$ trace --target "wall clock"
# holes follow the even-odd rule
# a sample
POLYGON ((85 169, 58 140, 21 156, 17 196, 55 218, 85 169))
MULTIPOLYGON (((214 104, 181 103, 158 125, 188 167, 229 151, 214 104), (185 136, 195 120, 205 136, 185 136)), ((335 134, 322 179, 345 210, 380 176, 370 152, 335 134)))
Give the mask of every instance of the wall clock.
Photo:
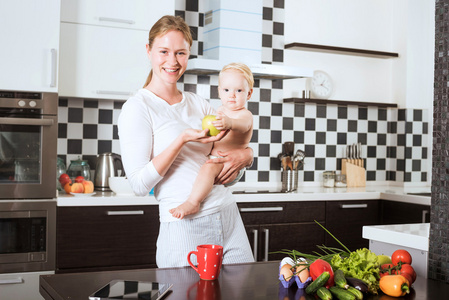
POLYGON ((313 98, 328 99, 331 95, 333 91, 333 83, 331 77, 326 72, 318 70, 317 69, 314 73, 313 77, 309 78, 308 81, 308 87, 310 90, 313 98))

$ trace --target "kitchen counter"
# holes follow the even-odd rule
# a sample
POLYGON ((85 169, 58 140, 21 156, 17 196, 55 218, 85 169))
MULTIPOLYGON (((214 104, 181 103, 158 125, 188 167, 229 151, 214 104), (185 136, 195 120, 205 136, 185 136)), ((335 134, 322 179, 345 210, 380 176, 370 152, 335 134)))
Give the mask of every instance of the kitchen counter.
MULTIPOLYGON (((218 279, 214 281, 208 281, 200 280, 198 274, 190 267, 159 269, 150 269, 115 271, 46 275, 40 276, 40 293, 47 300, 67 299, 78 300, 85 300, 93 293, 112 280, 116 279, 142 281, 157 281, 163 283, 173 283, 172 291, 165 299, 206 299, 210 300, 219 299, 247 300, 256 299, 260 300, 287 299, 300 299, 303 294, 306 299, 315 299, 305 294, 303 290, 292 287, 288 289, 283 288, 277 280, 279 261, 242 264, 224 265, 218 279)), ((411 293, 399 299, 414 299, 425 300, 444 299, 449 293, 449 284, 442 282, 423 278, 418 276, 413 286, 411 293)), ((365 299, 391 299, 382 295, 365 297, 365 299)))
MULTIPOLYGON (((353 188, 334 188, 312 187, 299 187, 297 191, 286 193, 277 192, 277 187, 248 187, 236 185, 230 188, 233 192, 237 202, 262 202, 285 201, 309 201, 374 200, 380 199, 404 202, 416 204, 430 205, 430 196, 412 195, 410 194, 430 193, 430 187, 410 187, 372 186, 353 188)), ((152 195, 142 197, 131 195, 117 195, 112 192, 97 192, 91 197, 82 195, 78 196, 69 195, 61 192, 57 199, 58 206, 103 206, 126 205, 157 205, 158 203, 152 195)))

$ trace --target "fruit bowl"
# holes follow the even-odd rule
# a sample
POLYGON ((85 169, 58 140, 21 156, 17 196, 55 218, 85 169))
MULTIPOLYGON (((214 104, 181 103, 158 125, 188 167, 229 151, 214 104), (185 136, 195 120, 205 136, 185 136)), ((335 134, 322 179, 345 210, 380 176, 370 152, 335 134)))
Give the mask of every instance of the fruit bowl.
POLYGON ((109 177, 108 180, 110 189, 115 193, 118 195, 134 195, 134 193, 128 180, 126 177, 109 177))

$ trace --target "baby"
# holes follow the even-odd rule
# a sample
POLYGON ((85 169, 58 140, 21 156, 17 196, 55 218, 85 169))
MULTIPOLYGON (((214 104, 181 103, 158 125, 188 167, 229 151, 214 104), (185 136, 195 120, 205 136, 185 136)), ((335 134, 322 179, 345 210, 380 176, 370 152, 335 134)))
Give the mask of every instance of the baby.
MULTIPOLYGON (((218 130, 230 130, 226 136, 221 140, 215 143, 211 152, 211 158, 219 156, 219 151, 224 152, 234 149, 242 149, 247 148, 252 136, 253 126, 253 117, 251 112, 245 108, 246 101, 250 99, 253 91, 254 79, 251 71, 245 64, 237 63, 232 63, 224 66, 219 75, 219 96, 222 102, 222 106, 218 108, 216 119, 218 120, 212 123, 218 130)), ((209 163, 205 163, 201 168, 193 186, 192 192, 186 201, 177 207, 169 210, 173 217, 181 219, 188 215, 198 212, 201 202, 205 199, 212 189, 216 178, 223 168, 223 164, 209 163)), ((233 182, 227 185, 235 184, 233 182)))

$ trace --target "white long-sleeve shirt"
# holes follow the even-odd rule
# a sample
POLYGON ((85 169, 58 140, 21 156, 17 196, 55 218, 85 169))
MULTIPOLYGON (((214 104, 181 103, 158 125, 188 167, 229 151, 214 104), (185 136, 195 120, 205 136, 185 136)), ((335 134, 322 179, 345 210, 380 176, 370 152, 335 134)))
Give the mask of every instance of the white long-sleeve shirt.
MULTIPOLYGON (((165 149, 187 128, 201 129, 202 118, 206 115, 216 113, 206 100, 195 94, 188 92, 183 92, 183 98, 181 102, 170 106, 166 101, 158 97, 147 89, 141 89, 133 96, 129 98, 123 106, 119 117, 118 124, 122 161, 129 181, 135 193, 142 196, 147 195, 154 186, 155 199, 159 202, 160 222, 178 221, 168 211, 184 202, 190 194, 200 168, 205 162, 213 144, 204 144, 196 142, 190 142, 184 145, 179 154, 163 178, 156 170, 151 160, 165 149)), ((222 185, 215 185, 209 195, 203 202, 198 213, 186 217, 194 218, 217 212, 223 207, 234 201, 231 192, 222 185)))

